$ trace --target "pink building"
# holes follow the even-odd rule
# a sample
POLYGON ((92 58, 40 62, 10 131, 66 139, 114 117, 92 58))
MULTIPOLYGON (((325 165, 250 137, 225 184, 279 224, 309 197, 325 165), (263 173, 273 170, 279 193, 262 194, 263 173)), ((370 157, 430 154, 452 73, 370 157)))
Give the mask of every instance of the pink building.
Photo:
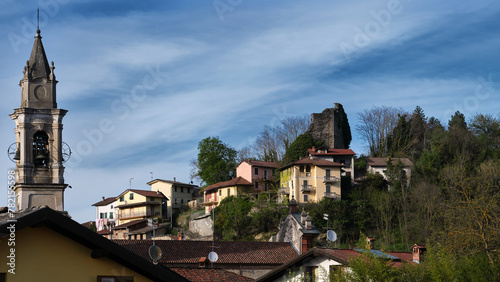
POLYGON ((273 162, 258 161, 252 160, 246 160, 241 162, 236 169, 236 175, 243 178, 253 184, 254 190, 263 191, 267 191, 272 189, 272 184, 274 181, 274 177, 275 169, 279 166, 273 162))

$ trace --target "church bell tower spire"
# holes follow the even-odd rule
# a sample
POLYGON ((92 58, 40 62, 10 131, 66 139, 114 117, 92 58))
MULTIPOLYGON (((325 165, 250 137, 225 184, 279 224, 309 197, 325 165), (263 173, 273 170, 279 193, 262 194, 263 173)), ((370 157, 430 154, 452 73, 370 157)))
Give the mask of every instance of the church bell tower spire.
POLYGON ((10 116, 15 122, 16 147, 20 154, 16 159, 16 180, 15 189, 17 201, 17 209, 21 210, 35 206, 46 205, 56 210, 64 210, 64 191, 67 186, 64 182, 64 172, 62 148, 62 131, 63 127, 62 120, 68 110, 57 109, 56 96, 56 87, 57 81, 54 72, 54 63, 49 64, 42 42, 41 31, 37 30, 31 55, 24 68, 23 77, 20 82, 21 92, 21 107, 16 109, 10 116))

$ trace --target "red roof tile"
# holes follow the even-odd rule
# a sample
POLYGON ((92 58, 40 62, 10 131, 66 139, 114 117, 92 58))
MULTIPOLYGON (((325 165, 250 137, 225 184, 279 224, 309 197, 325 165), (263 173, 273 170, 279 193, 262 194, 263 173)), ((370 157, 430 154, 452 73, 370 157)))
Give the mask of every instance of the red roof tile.
POLYGON ((221 281, 253 281, 253 279, 242 276, 222 269, 206 268, 181 268, 175 267, 173 268, 169 268, 173 271, 177 273, 190 281, 216 282, 221 281))
POLYGON ((253 166, 262 167, 272 168, 276 168, 279 166, 274 162, 259 161, 255 160, 247 160, 243 161, 253 166))
POLYGON ((315 155, 355 155, 355 152, 350 149, 336 149, 320 150, 308 149, 308 151, 310 154, 314 156, 315 155))
POLYGON ((104 206, 109 204, 115 201, 116 199, 116 197, 108 197, 110 198, 105 198, 105 199, 94 204, 91 206, 104 206))
POLYGON ((241 177, 237 177, 228 181, 216 183, 205 188, 203 191, 208 191, 214 189, 222 188, 227 187, 244 185, 247 186, 252 186, 252 184, 248 181, 241 177))
MULTIPOLYGON (((219 259, 214 265, 221 264, 238 264, 271 265, 280 265, 298 256, 290 243, 284 242, 279 243, 275 242, 235 242, 217 241, 215 245, 214 251, 217 252, 219 259)), ((211 250, 212 241, 184 241, 156 240, 155 244, 163 250, 163 255, 160 261, 163 264, 198 264, 200 258, 207 257, 211 250)), ((152 244, 152 240, 114 240, 114 242, 126 248, 145 259, 150 260, 148 250, 152 244)))
POLYGON ((304 157, 282 168, 282 169, 295 165, 308 164, 316 166, 321 166, 340 167, 345 167, 342 164, 322 159, 315 157, 304 157))
MULTIPOLYGON (((380 158, 368 157, 363 158, 366 160, 368 165, 374 167, 386 167, 387 165, 388 158, 380 158)), ((413 163, 407 158, 391 158, 391 161, 393 165, 397 164, 400 159, 404 167, 412 167, 413 163)))
POLYGON ((112 229, 120 229, 129 227, 134 225, 137 224, 147 221, 147 219, 140 219, 132 221, 113 227, 112 229))
POLYGON ((162 198, 164 198, 164 196, 161 192, 159 193, 155 191, 145 190, 128 189, 127 191, 130 191, 147 197, 162 198))

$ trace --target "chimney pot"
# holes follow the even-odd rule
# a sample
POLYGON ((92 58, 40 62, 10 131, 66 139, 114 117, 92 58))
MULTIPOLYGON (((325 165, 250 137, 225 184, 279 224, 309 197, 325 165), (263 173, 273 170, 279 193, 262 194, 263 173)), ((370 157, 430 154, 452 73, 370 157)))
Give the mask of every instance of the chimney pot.
POLYGON ((102 198, 103 202, 105 199, 104 195, 102 198))

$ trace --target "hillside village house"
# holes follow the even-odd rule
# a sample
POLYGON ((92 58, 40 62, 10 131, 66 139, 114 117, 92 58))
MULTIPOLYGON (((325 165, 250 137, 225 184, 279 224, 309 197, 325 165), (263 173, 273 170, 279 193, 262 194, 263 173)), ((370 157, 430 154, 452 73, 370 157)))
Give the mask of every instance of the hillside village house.
POLYGON ((354 166, 355 152, 350 149, 318 149, 313 146, 312 149, 308 149, 308 155, 311 156, 342 164, 345 166, 342 169, 342 176, 351 176, 351 178, 354 178, 354 166))
POLYGON ((278 166, 276 163, 272 162, 259 161, 251 160, 245 160, 238 165, 236 169, 236 175, 243 178, 251 183, 254 187, 255 192, 267 192, 273 188, 274 179, 274 175, 275 171, 278 166))
POLYGON ((361 250, 326 248, 321 248, 315 247, 295 258, 289 261, 260 277, 255 280, 260 282, 267 281, 330 281, 331 275, 340 273, 349 269, 349 262, 353 259, 360 257, 364 257, 366 252, 370 252, 371 254, 384 260, 393 267, 400 268, 404 264, 409 264, 418 263, 418 261, 414 261, 412 253, 408 252, 382 252, 379 250, 361 250))
POLYGON ((116 225, 117 213, 117 197, 111 197, 107 198, 103 197, 102 200, 92 205, 96 207, 96 218, 95 222, 96 226, 96 231, 109 230, 116 225))
POLYGON ((245 179, 240 176, 231 180, 214 184, 207 187, 203 190, 203 194, 204 200, 203 204, 205 207, 205 213, 209 214, 213 208, 216 208, 221 201, 225 198, 229 196, 235 196, 235 197, 246 194, 252 193, 254 185, 245 179))
MULTIPOLYGON (((367 172, 373 174, 381 174, 385 180, 388 180, 386 175, 384 171, 387 170, 387 164, 388 158, 384 157, 379 158, 371 157, 365 157, 367 164, 367 172)), ((397 165, 400 161, 406 174, 407 181, 406 185, 408 186, 410 185, 411 171, 414 164, 407 158, 391 158, 391 162, 393 166, 397 165)))
POLYGON ((285 198, 292 199, 292 197, 299 203, 318 202, 324 197, 332 198, 340 200, 341 196, 341 171, 344 165, 316 157, 312 156, 307 156, 280 169, 280 199, 284 200, 285 198))
POLYGON ((166 208, 164 218, 169 218, 170 217, 183 206, 188 204, 188 202, 193 200, 193 192, 199 187, 196 185, 179 182, 174 178, 173 182, 172 180, 155 179, 147 183, 147 184, 151 186, 151 191, 158 192, 162 193, 168 200, 166 204, 166 208))
POLYGON ((167 200, 161 192, 157 192, 145 190, 129 189, 117 196, 117 225, 121 225, 128 222, 140 219, 153 218, 162 218, 162 206, 166 204, 167 200))

